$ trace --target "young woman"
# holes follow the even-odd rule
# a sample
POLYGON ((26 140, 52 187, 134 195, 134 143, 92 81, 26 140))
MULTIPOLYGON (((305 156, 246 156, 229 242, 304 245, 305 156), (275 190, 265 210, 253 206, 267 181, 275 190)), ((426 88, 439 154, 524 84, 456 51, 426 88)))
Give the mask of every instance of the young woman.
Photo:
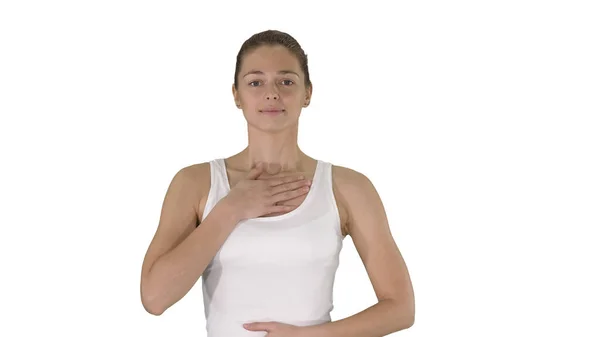
POLYGON ((299 117, 302 109, 310 104, 312 89, 306 55, 296 40, 286 33, 270 30, 253 35, 245 42, 238 53, 232 90, 235 103, 248 122, 248 147, 235 155, 185 167, 175 174, 166 194, 157 230, 144 259, 141 278, 141 299, 144 307, 150 314, 159 315, 182 298, 201 277, 208 337, 279 336, 285 337, 332 336, 383 336, 409 327, 413 324, 415 310, 413 289, 406 265, 391 234, 382 202, 370 180, 359 172, 310 157, 300 149, 297 142, 299 117), (331 322, 333 285, 343 238, 351 236, 371 280, 379 302, 350 317, 331 322))

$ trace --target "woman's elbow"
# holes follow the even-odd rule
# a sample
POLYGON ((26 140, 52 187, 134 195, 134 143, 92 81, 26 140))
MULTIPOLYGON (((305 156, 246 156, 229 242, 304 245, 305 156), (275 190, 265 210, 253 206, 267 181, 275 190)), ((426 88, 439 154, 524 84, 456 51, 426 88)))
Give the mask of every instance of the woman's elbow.
POLYGON ((145 285, 143 281, 142 281, 140 289, 140 293, 141 301, 143 307, 145 311, 153 315, 158 316, 162 315, 167 308, 159 302, 157 297, 154 293, 149 287, 145 285))

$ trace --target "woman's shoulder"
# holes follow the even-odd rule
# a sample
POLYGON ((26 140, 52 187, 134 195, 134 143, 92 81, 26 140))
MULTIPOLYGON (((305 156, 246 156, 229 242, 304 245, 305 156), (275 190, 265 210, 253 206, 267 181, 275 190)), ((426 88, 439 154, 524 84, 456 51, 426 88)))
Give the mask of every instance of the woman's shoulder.
POLYGON ((184 187, 190 194, 194 195, 197 215, 200 220, 203 216, 202 212, 206 203, 211 184, 211 166, 209 161, 204 162, 200 162, 184 166, 177 171, 173 179, 172 185, 176 183, 184 187))
POLYGON ((351 211, 356 203, 356 196, 361 194, 364 192, 365 188, 370 182, 366 175, 363 173, 351 168, 335 164, 331 164, 332 170, 332 184, 334 195, 339 213, 341 225, 342 235, 345 236, 349 234, 351 211))
POLYGON ((348 189, 353 189, 358 188, 362 185, 370 183, 370 179, 364 173, 354 169, 348 167, 335 164, 331 164, 332 168, 332 175, 336 185, 343 188, 348 189))
POLYGON ((196 177, 203 174, 210 173, 210 161, 203 161, 205 162, 200 162, 192 164, 190 164, 181 168, 180 171, 184 171, 187 174, 196 177))
POLYGON ((336 193, 336 197, 341 199, 343 206, 347 209, 353 208, 356 203, 360 203, 361 198, 371 194, 370 193, 374 188, 373 184, 369 177, 366 174, 355 169, 339 165, 332 164, 332 180, 333 188, 336 193))
POLYGON ((174 179, 179 179, 184 181, 187 183, 193 183, 191 182, 201 183, 205 182, 208 178, 210 181, 210 162, 201 162, 187 165, 180 168, 176 173, 174 179))

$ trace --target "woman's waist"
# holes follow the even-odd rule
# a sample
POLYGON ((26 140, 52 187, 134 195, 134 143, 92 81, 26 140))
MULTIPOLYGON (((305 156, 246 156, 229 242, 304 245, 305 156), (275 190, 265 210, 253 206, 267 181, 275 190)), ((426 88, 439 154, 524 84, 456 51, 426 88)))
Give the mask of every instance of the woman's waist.
POLYGON ((328 310, 321 313, 303 313, 298 311, 293 308, 281 309, 275 311, 267 309, 254 309, 254 310, 235 308, 229 310, 223 311, 212 310, 207 317, 207 331, 209 336, 229 336, 233 337, 252 336, 257 336, 256 332, 251 332, 244 329, 242 324, 257 322, 278 322, 298 326, 310 326, 324 323, 332 321, 328 310))

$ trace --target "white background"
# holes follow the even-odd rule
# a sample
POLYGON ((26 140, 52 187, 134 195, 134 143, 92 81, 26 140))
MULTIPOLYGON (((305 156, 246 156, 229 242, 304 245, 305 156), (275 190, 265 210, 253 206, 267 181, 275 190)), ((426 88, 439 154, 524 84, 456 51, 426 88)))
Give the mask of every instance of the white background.
MULTIPOLYGON (((292 34, 307 52, 314 91, 312 103, 301 115, 299 145, 308 155, 365 173, 375 184, 385 205, 391 228, 409 268, 416 294, 416 325, 397 336, 600 336, 597 320, 600 315, 598 228, 600 224, 600 50, 600 12, 588 1, 450 1, 332 3, 328 2, 226 1, 207 5, 197 1, 3 1, 0 6, 0 134, 1 145, 0 336, 205 336, 200 286, 158 318, 145 312, 138 297, 141 262, 157 225, 164 192, 175 172, 184 166, 234 154, 247 145, 246 122, 230 96, 236 54, 245 39, 264 29, 278 29, 292 34)), ((334 321, 374 305, 375 296, 350 237, 346 237, 336 280, 334 321)))

